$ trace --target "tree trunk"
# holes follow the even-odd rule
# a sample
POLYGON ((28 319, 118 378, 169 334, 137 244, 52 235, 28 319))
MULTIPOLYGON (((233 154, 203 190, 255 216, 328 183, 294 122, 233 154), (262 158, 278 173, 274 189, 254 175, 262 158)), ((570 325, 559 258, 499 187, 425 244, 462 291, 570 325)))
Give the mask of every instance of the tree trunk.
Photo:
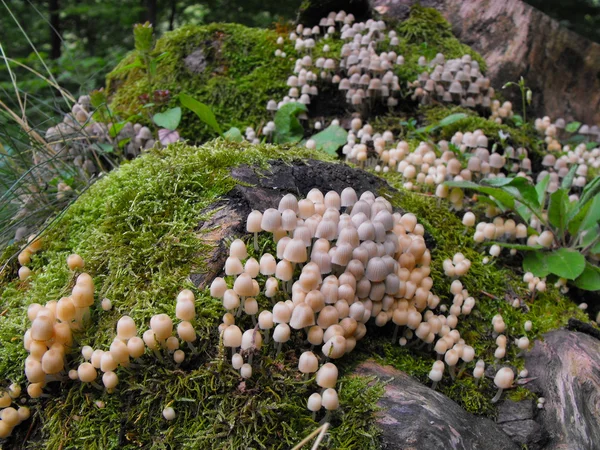
POLYGON ((60 9, 59 0, 49 0, 50 29, 50 36, 51 48, 50 55, 51 59, 58 59, 61 55, 61 44, 60 13, 60 9))
POLYGON ((177 4, 177 0, 171 0, 171 11, 169 19, 169 29, 171 32, 174 28, 174 23, 176 14, 177 4))
POLYGON ((155 27, 157 23, 157 0, 146 0, 146 19, 155 27))

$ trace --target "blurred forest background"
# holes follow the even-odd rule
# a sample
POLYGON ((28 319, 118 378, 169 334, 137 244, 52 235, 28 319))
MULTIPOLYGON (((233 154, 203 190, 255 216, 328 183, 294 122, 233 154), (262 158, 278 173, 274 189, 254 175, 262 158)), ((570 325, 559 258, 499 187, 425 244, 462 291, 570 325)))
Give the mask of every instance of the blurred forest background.
MULTIPOLYGON (((11 59, 20 90, 32 97, 32 108, 37 100, 48 103, 54 94, 47 84, 32 72, 19 68, 17 63, 22 63, 40 72, 45 70, 34 48, 53 72, 59 84, 75 96, 102 86, 104 77, 133 45, 132 27, 136 23, 150 21, 159 35, 184 24, 202 24, 214 22, 234 22, 255 27, 269 27, 278 22, 292 20, 302 0, 205 0, 201 2, 186 0, 2 0, 0 16, 0 41, 3 56, 11 59)), ((547 13, 567 27, 596 42, 600 42, 600 0, 526 0, 533 6, 547 13)), ((14 88, 4 63, 0 69, 0 90, 5 98, 9 99, 14 88)))
MULTIPOLYGON (((206 0, 199 2, 188 0, 0 0, 0 128, 0 235, 5 235, 6 228, 15 229, 21 221, 14 223, 13 216, 18 206, 38 197, 38 191, 47 189, 46 185, 24 191, 23 182, 27 177, 36 178, 31 174, 34 161, 32 148, 45 152, 44 132, 61 121, 64 113, 70 109, 66 97, 73 103, 78 97, 103 86, 105 77, 133 46, 133 24, 149 21, 153 24, 156 36, 185 24, 205 24, 213 22, 234 22, 254 27, 273 27, 293 20, 303 0, 206 0)), ((600 42, 600 0, 525 0, 576 32, 596 42, 600 42)), ((43 204, 38 207, 40 221, 58 206, 53 204, 43 204)))

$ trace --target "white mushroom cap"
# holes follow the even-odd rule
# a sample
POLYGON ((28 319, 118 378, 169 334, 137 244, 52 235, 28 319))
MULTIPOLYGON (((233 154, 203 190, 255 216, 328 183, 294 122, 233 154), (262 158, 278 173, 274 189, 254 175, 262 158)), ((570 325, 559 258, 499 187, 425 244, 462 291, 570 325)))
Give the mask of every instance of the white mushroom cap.
POLYGON ((512 369, 507 367, 499 369, 494 378, 494 382, 497 387, 502 389, 506 389, 510 387, 514 380, 514 373, 512 369))

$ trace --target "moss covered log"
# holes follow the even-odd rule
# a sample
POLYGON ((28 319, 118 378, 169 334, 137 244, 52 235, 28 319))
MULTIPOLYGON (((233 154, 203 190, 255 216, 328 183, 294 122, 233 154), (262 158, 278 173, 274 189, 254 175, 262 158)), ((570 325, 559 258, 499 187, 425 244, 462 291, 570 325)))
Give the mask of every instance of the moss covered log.
MULTIPOLYGON (((226 360, 223 348, 219 346, 216 329, 223 311, 220 302, 192 285, 187 276, 202 270, 208 246, 196 230, 202 211, 237 185, 229 170, 240 164, 267 168, 269 159, 288 161, 322 157, 306 150, 232 144, 219 140, 198 148, 178 144, 150 153, 122 167, 96 183, 45 234, 43 250, 32 258, 33 277, 25 282, 17 281, 14 266, 3 276, 0 304, 0 380, 24 383, 23 364, 26 355, 22 340, 27 324, 26 312, 28 304, 60 299, 73 286, 74 278, 65 264, 67 255, 77 251, 86 261, 86 269, 93 277, 98 290, 89 328, 77 336, 69 361, 81 363, 80 346, 107 348, 115 334, 116 320, 125 313, 134 318, 139 330, 146 330, 151 315, 164 312, 173 315, 176 295, 183 288, 191 288, 196 296, 196 328, 200 332, 199 351, 179 367, 147 355, 129 368, 119 368, 120 388, 110 395, 78 382, 51 383, 46 390, 50 397, 29 401, 35 410, 31 448, 133 448, 143 444, 162 449, 174 446, 197 448, 288 448, 317 426, 304 406, 312 381, 306 381, 296 372, 297 354, 291 349, 277 359, 263 355, 263 364, 251 379, 242 381, 226 360), (172 422, 165 422, 160 413, 165 406, 175 407, 178 417, 172 422), (104 297, 111 299, 114 309, 104 312, 98 305, 104 297)), ((504 300, 504 295, 521 292, 518 275, 492 265, 484 266, 471 238, 463 235, 460 220, 430 196, 388 189, 378 193, 387 197, 396 207, 414 213, 432 236, 432 274, 435 290, 445 304, 450 302, 449 281, 443 274, 442 261, 460 249, 474 264, 463 282, 479 301, 472 315, 460 323, 459 330, 480 356, 490 358, 494 345, 491 330, 491 317, 501 309, 511 337, 522 335, 524 320, 534 320, 533 337, 564 324, 569 317, 584 315, 553 288, 537 297, 528 312, 511 308, 504 300)), ((427 348, 408 350, 391 343, 392 328, 372 328, 368 336, 342 364, 340 387, 341 409, 333 416, 332 448, 377 448, 377 432, 371 419, 383 385, 350 375, 356 363, 373 355, 425 381, 434 356, 427 348)), ((469 410, 493 416, 490 380, 477 390, 469 376, 455 382, 443 380, 441 390, 469 410)), ((520 363, 512 348, 505 360, 519 368, 520 363)), ((28 428, 21 426, 11 439, 23 440, 28 428)))

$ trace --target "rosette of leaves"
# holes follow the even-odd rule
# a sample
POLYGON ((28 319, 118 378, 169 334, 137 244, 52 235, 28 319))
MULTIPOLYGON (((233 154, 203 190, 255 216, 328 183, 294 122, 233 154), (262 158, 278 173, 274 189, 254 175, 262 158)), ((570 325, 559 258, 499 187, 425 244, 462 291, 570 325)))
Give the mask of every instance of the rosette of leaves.
MULTIPOLYGON (((528 224, 534 216, 538 220, 543 230, 550 230, 554 236, 554 241, 550 248, 492 241, 485 244, 513 248, 524 252, 523 269, 539 277, 551 275, 566 279, 580 289, 592 291, 600 290, 600 269, 597 262, 592 256, 600 254, 600 176, 596 177, 585 186, 577 201, 570 201, 569 192, 577 166, 573 166, 563 181, 561 187, 549 195, 546 191, 549 181, 549 175, 535 185, 524 177, 485 179, 479 184, 467 181, 457 181, 445 182, 447 186, 475 191, 481 194, 477 200, 499 207, 504 212, 512 211, 528 224)), ((530 228, 528 234, 538 234, 538 231, 530 228)))

